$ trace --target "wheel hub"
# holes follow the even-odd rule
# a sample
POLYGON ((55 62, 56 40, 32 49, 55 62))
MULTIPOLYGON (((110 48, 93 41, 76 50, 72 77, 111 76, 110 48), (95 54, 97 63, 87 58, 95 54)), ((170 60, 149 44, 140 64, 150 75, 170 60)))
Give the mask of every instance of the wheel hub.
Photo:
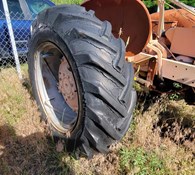
POLYGON ((78 97, 77 90, 74 77, 71 70, 70 66, 65 57, 63 57, 61 63, 59 67, 59 84, 58 88, 60 93, 62 93, 62 95, 67 104, 77 113, 78 113, 78 97))

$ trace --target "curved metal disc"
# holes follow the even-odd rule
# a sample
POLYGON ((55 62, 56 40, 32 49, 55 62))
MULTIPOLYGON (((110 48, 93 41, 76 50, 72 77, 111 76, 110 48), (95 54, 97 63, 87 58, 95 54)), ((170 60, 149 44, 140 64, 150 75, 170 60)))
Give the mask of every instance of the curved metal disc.
POLYGON ((64 58, 63 56, 62 61, 59 67, 59 87, 58 85, 59 90, 62 94, 67 104, 72 108, 74 112, 78 113, 78 97, 76 85, 73 74, 72 73, 70 69, 69 63, 65 57, 64 58))
POLYGON ((85 2, 81 5, 83 6, 88 10, 94 10, 97 17, 102 20, 106 20, 110 22, 112 25, 112 31, 115 37, 119 37, 119 32, 121 27, 122 29, 122 33, 121 38, 125 41, 123 42, 127 42, 128 38, 128 36, 130 40, 126 50, 128 55, 131 56, 135 55, 141 52, 148 42, 152 33, 150 15, 147 9, 143 3, 139 0, 90 0, 85 2))

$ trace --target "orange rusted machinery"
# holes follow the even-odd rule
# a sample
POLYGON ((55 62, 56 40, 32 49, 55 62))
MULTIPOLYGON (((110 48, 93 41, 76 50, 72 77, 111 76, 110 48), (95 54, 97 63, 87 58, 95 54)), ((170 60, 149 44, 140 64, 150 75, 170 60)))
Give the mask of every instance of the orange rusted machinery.
POLYGON ((89 0, 82 4, 87 10, 91 9, 96 12, 96 16, 102 20, 108 20, 113 25, 113 34, 117 37, 121 37, 126 43, 126 58, 129 62, 133 62, 136 70, 137 71, 135 79, 139 82, 149 87, 155 88, 154 83, 154 79, 157 75, 162 80, 166 78, 195 88, 195 14, 195 10, 192 8, 176 0, 170 0, 181 9, 164 10, 165 0, 158 0, 159 12, 150 15, 144 4, 139 0, 89 0))

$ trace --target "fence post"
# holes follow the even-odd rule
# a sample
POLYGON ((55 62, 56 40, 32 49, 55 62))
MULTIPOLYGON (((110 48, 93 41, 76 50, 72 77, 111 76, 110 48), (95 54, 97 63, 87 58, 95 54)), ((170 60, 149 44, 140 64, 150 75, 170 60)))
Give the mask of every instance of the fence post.
POLYGON ((13 52, 16 65, 17 72, 20 80, 21 78, 22 80, 22 77, 20 65, 19 58, 16 45, 15 40, 15 39, 12 26, 11 22, 10 15, 8 7, 7 0, 2 0, 3 4, 3 6, 4 10, 7 23, 9 34, 11 42, 13 52))

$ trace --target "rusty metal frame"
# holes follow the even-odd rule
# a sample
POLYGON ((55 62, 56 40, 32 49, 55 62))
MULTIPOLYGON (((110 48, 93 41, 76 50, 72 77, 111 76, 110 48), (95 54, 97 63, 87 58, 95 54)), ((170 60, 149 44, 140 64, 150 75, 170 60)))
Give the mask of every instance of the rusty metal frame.
MULTIPOLYGON (((158 73, 160 77, 168 78, 169 79, 185 84, 190 86, 195 87, 195 65, 193 65, 181 62, 168 59, 164 58, 161 57, 162 54, 158 53, 159 52, 163 53, 162 52, 162 49, 160 44, 155 44, 158 42, 154 42, 152 40, 149 44, 149 47, 155 51, 156 51, 158 59, 158 73), (156 45, 158 49, 155 48, 156 45)), ((159 7, 160 11, 159 10, 160 16, 160 21, 158 25, 158 35, 161 36, 161 35, 164 30, 164 8, 165 0, 158 0, 159 7)), ((179 7, 180 7, 193 15, 195 15, 195 11, 183 3, 175 0, 169 0, 173 3, 179 7)))
POLYGON ((163 58, 162 60, 163 64, 162 69, 162 75, 165 79, 166 78, 179 82, 183 84, 185 84, 189 86, 195 87, 195 65, 185 63, 168 59, 163 58))
MULTIPOLYGON (((163 34, 162 33, 164 30, 165 29, 164 24, 165 18, 164 20, 165 6, 166 0, 158 0, 159 12, 159 17, 158 30, 157 34, 159 37, 163 34)), ((170 0, 170 2, 171 2, 177 6, 183 9, 191 14, 195 16, 195 8, 192 8, 177 0, 170 0)), ((169 5, 172 7, 174 6, 169 5)))
MULTIPOLYGON (((185 84, 192 87, 195 87, 195 65, 185 63, 165 58, 161 58, 162 62, 161 71, 161 77, 166 78, 171 80, 176 81, 180 83, 185 84)), ((152 58, 157 58, 158 56, 156 55, 146 54, 142 52, 138 55, 141 55, 140 60, 136 60, 136 56, 134 57, 128 57, 127 61, 132 62, 135 64, 137 64, 141 62, 146 60, 150 60, 152 58)), ((136 77, 136 80, 142 84, 143 84, 148 87, 152 86, 153 84, 151 80, 146 80, 136 77)), ((158 71, 156 71, 155 74, 158 75, 158 71)), ((157 60, 157 65, 158 63, 158 58, 157 60)), ((159 52, 161 52, 160 50, 159 48, 159 52)))
MULTIPOLYGON (((144 84, 148 87, 153 85, 153 80, 154 74, 158 75, 161 78, 167 78, 192 87, 195 87, 195 65, 181 62, 165 58, 163 58, 163 51, 164 47, 157 41, 159 40, 153 40, 151 39, 147 46, 149 49, 153 50, 156 54, 154 55, 148 54, 141 52, 138 57, 130 58, 126 59, 129 61, 133 61, 136 65, 137 64, 143 61, 150 60, 156 58, 157 60, 156 65, 157 63, 157 69, 153 71, 149 78, 147 75, 147 80, 145 80, 138 78, 137 79, 140 83, 144 84)), ((158 30, 157 34, 159 38, 161 36, 163 31, 164 31, 164 10, 165 0, 158 0, 159 10, 159 17, 158 30)), ((182 8, 187 11, 194 15, 195 15, 195 12, 184 4, 178 1, 172 0, 171 1, 171 2, 182 8)))
MULTIPOLYGON (((135 63, 135 67, 140 65, 140 64, 148 61, 149 62, 147 70, 146 69, 147 76, 146 80, 139 78, 141 77, 136 77, 137 80, 148 87, 153 85, 154 76, 157 75, 162 79, 164 77, 194 87, 194 83, 193 74, 195 78, 195 66, 189 64, 183 63, 165 58, 168 55, 164 53, 170 53, 173 57, 175 59, 172 52, 168 48, 163 46, 158 40, 162 35, 165 30, 165 6, 166 0, 158 0, 159 10, 159 18, 157 34, 157 39, 153 40, 151 35, 152 31, 151 27, 151 18, 144 4, 139 0, 132 1, 128 0, 106 0, 108 1, 100 0, 88 0, 82 4, 87 10, 91 9, 95 11, 97 16, 102 20, 106 20, 110 21, 116 30, 114 34, 120 37, 120 35, 127 45, 129 37, 131 42, 132 42, 132 35, 128 34, 128 35, 124 37, 124 26, 123 28, 117 23, 118 18, 117 17, 121 14, 117 11, 124 13, 124 8, 131 3, 132 7, 136 7, 136 3, 141 5, 143 12, 145 11, 146 15, 149 19, 145 21, 145 25, 146 24, 150 23, 148 28, 149 30, 149 34, 147 40, 144 40, 144 45, 141 47, 139 47, 139 52, 132 52, 132 48, 130 49, 130 45, 128 45, 126 56, 127 61, 135 63), (138 53, 144 48, 150 52, 144 53, 145 52, 138 53), (115 13, 109 9, 111 7, 115 7, 115 13), (156 59, 154 62, 151 60, 156 59), (189 77, 188 81, 185 80, 189 77), (116 19, 113 14, 115 14, 116 19)), ((194 16, 195 14, 194 10, 182 3, 176 0, 171 0, 171 2, 185 10, 194 16)), ((127 33, 129 32, 131 25, 129 24, 125 29, 127 33)), ((143 31, 141 32, 136 31, 137 37, 142 35, 143 31)), ((129 15, 129 13, 126 13, 122 16, 125 17, 129 15)), ((133 45, 133 48, 136 44, 129 43, 133 45)), ((139 26, 136 25, 135 30, 139 26)), ((124 20, 127 18, 121 18, 124 20)), ((132 17, 132 22, 134 19, 132 17)), ((130 21, 130 19, 127 20, 130 21)), ((118 21, 121 22, 121 20, 118 21)))

